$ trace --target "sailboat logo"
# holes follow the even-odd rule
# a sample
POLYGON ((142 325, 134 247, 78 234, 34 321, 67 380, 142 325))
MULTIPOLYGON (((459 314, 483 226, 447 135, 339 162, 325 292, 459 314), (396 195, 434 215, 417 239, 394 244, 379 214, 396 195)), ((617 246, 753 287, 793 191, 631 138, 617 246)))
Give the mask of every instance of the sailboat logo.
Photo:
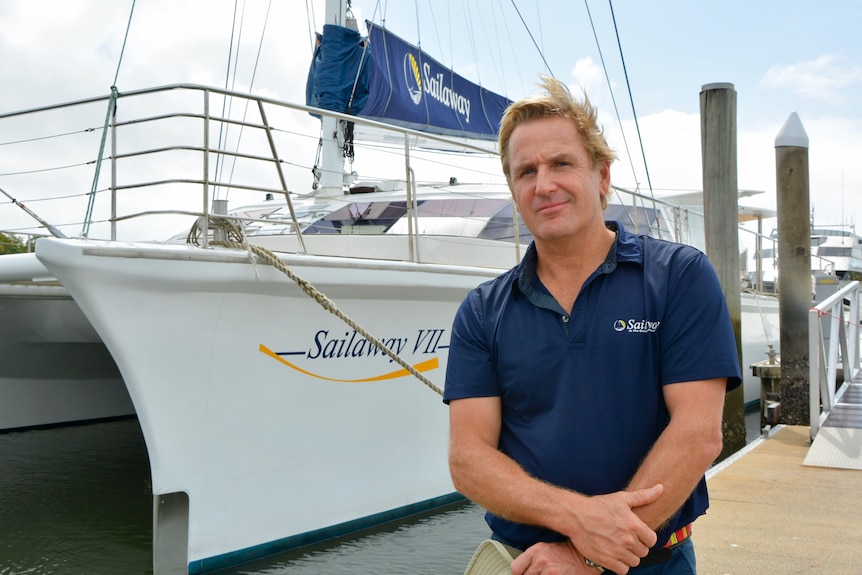
POLYGON ((422 97, 422 82, 418 63, 414 55, 408 52, 405 56, 404 61, 404 74, 406 87, 414 104, 418 105, 422 97))

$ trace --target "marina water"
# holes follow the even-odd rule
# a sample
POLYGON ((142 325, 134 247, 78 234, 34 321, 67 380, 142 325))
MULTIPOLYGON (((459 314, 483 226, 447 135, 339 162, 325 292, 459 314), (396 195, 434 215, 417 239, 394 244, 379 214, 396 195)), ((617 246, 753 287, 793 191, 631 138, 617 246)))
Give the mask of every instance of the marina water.
MULTIPOLYGON (((143 575, 152 574, 152 494, 147 450, 136 418, 118 421, 0 434, 0 575, 143 575)), ((489 534, 481 508, 466 502, 345 538, 220 571, 218 575, 404 575, 461 575, 477 544, 489 534)), ((758 434, 759 413, 746 417, 749 441, 758 434)))
MULTIPOLYGON (((152 492, 146 447, 136 418, 119 421, 0 434, 0 575, 144 575, 152 573, 152 492)), ((477 544, 488 535, 482 510, 466 502, 346 538, 224 570, 218 575, 351 575, 362 574, 461 575, 477 544)))

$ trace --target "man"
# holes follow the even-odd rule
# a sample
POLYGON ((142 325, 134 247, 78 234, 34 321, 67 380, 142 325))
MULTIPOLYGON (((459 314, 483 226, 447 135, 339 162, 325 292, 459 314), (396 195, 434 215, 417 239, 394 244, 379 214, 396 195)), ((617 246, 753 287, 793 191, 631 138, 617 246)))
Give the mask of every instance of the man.
POLYGON ((561 83, 545 78, 546 95, 517 102, 506 111, 499 134, 503 168, 517 208, 535 240, 520 264, 501 276, 474 289, 464 301, 453 323, 444 399, 450 407, 450 470, 457 490, 486 509, 494 539, 522 552, 512 564, 512 573, 579 574, 607 570, 617 573, 695 573, 690 524, 709 506, 703 474, 722 450, 721 419, 725 392, 741 383, 733 329, 717 276, 703 253, 687 246, 634 235, 616 223, 603 221, 614 153, 608 146, 588 98, 578 103, 561 83))

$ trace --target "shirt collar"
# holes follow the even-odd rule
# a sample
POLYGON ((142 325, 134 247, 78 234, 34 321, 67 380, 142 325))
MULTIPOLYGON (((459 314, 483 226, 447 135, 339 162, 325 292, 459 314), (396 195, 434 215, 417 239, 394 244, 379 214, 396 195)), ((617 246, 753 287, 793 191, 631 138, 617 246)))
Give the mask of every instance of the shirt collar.
MULTIPOLYGON (((608 229, 616 233, 616 238, 609 250, 605 262, 597 269, 598 273, 612 273, 620 262, 631 262, 643 266, 643 245, 638 236, 626 230, 624 226, 618 221, 606 221, 605 224, 608 229)), ((537 252, 533 241, 528 248, 522 261, 518 272, 513 279, 513 287, 527 296, 535 292, 537 252)))

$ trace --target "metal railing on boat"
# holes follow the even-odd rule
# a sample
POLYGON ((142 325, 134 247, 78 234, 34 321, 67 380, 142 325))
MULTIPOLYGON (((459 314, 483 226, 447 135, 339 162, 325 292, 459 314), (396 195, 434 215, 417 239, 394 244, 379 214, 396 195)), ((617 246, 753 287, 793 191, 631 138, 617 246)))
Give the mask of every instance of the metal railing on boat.
MULTIPOLYGON (((212 190, 217 189, 247 191, 270 195, 283 195, 292 216, 283 222, 291 225, 303 252, 304 246, 299 224, 293 209, 295 190, 290 190, 282 166, 292 164, 279 154, 274 133, 286 134, 289 130, 275 128, 268 118, 274 113, 286 123, 284 112, 293 113, 295 117, 328 116, 372 130, 384 131, 390 134, 386 143, 403 142, 404 170, 400 177, 415 185, 414 167, 411 163, 411 154, 418 142, 432 142, 441 149, 453 149, 487 155, 496 155, 496 150, 488 143, 435 135, 362 118, 250 94, 195 84, 175 84, 157 87, 125 91, 115 94, 0 114, 0 121, 13 120, 38 124, 37 115, 101 105, 109 105, 109 120, 104 127, 110 135, 110 155, 104 158, 110 160, 110 233, 107 239, 117 240, 117 223, 149 216, 177 215, 201 218, 203 244, 207 245, 209 218, 213 213, 212 190), (190 152, 202 155, 201 175, 197 177, 168 177, 143 181, 120 181, 118 162, 147 157, 154 157, 173 152, 190 152), (201 209, 173 209, 135 210, 120 214, 118 208, 118 192, 168 187, 172 185, 196 185, 202 192, 201 209), (121 137, 118 133, 131 128, 182 119, 201 121, 202 126, 188 131, 202 135, 197 142, 159 146, 140 146, 135 135, 121 137), (278 175, 275 185, 268 186, 253 182, 238 183, 233 177, 220 178, 210 164, 228 159, 243 160, 268 165, 278 175), (174 106, 183 93, 198 93, 203 97, 197 100, 192 111, 162 111, 134 116, 127 112, 127 118, 119 119, 112 107, 116 98, 118 109, 139 110, 138 99, 168 96, 174 106), (257 146, 258 153, 248 152, 230 149, 211 135, 212 129, 226 126, 265 133, 266 144, 257 146), (220 115, 212 112, 216 105, 228 100, 238 102, 236 106, 257 111, 255 120, 231 118, 229 111, 220 115)), ((237 222, 271 224, 273 220, 233 217, 237 222)), ((101 157, 85 164, 96 164, 96 181, 101 157)), ((170 128, 159 128, 161 135, 173 134, 170 128)), ((306 133, 295 133, 291 136, 310 138, 306 133)), ((91 127, 79 132, 92 132, 100 129, 91 127)), ((36 141, 47 136, 38 136, 24 141, 36 141)), ((259 170, 252 179, 262 179, 259 170)), ((84 229, 89 231, 89 220, 84 222, 84 229)), ((303 120, 290 121, 292 127, 303 120)), ((408 238, 412 251, 414 239, 408 238)), ((300 166, 303 173, 310 166, 300 166)), ((95 184, 89 196, 96 193, 95 184)), ((309 195, 301 192, 298 197, 309 195)))
MULTIPOLYGON (((387 178, 396 173, 404 189, 407 229, 390 232, 392 242, 404 242, 395 257, 422 263, 419 236, 426 236, 417 207, 417 181, 430 189, 428 173, 438 182, 441 169, 456 171, 462 166, 426 159, 441 152, 471 152, 471 159, 481 156, 492 160, 491 169, 479 172, 479 178, 495 179, 501 192, 509 198, 496 151, 489 143, 441 136, 260 96, 194 84, 179 84, 113 93, 109 95, 0 114, 0 122, 15 122, 16 130, 28 125, 33 133, 21 143, 55 139, 59 152, 73 148, 89 161, 45 166, 54 155, 41 150, 26 154, 34 172, 55 173, 62 168, 62 183, 41 180, 30 189, 63 190, 65 196, 23 195, 21 199, 37 203, 40 212, 45 201, 89 202, 83 221, 68 221, 68 215, 76 213, 79 207, 64 207, 61 216, 48 217, 72 238, 151 240, 186 229, 196 220, 202 246, 209 245, 211 216, 223 217, 238 224, 265 229, 259 236, 295 236, 296 251, 326 256, 305 245, 312 242, 301 231, 310 221, 301 219, 294 208, 299 203, 314 200, 313 188, 302 188, 317 167, 299 158, 311 155, 319 140, 315 116, 331 116, 367 130, 388 133, 374 151, 404 157, 398 163, 386 157, 387 178), (291 214, 263 215, 223 214, 216 206, 227 206, 217 195, 228 192, 246 197, 282 197, 291 214), (90 151, 94 134, 105 142, 95 161, 90 151), (110 195, 109 202, 98 202, 99 217, 92 216, 94 197, 104 193, 110 195), (218 169, 229 162, 243 166, 235 172, 218 169), (105 159, 103 180, 110 180, 106 186, 99 183, 101 160, 105 159), (62 113, 65 123, 44 120, 44 114, 53 120, 62 113), (159 233, 151 233, 152 222, 158 222, 159 233), (224 102, 233 102, 233 111, 225 109, 224 102), (418 174, 417 165, 426 167, 426 174, 418 174), (58 134, 44 134, 45 125, 58 134), (233 141, 221 136, 229 131, 233 141), (237 138, 234 130, 246 130, 237 138), (82 226, 80 235, 72 226, 82 226)), ((607 217, 618 219, 634 231, 689 243, 704 250, 702 215, 695 210, 615 186, 620 209, 607 217)), ((447 174, 446 195, 471 201, 476 198, 469 189, 447 174)), ((512 257, 501 264, 507 267, 521 258, 517 215, 512 205, 511 224, 514 230, 512 257)), ((18 235, 30 233, 31 227, 12 230, 18 235)), ((371 196, 355 195, 355 202, 368 201, 371 196)))

